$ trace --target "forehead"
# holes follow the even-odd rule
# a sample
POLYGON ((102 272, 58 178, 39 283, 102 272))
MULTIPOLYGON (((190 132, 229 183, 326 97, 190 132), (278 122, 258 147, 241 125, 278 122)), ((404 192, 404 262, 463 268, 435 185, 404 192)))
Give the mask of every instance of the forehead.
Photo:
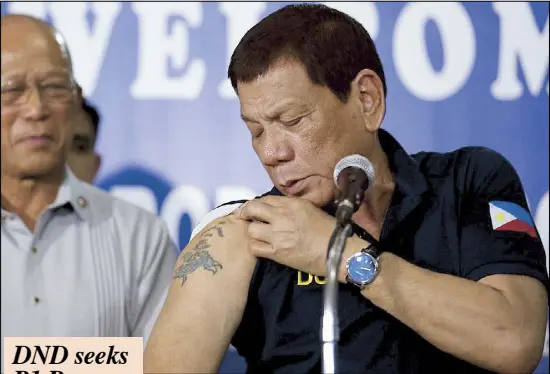
POLYGON ((294 107, 309 107, 315 104, 325 94, 326 88, 322 86, 313 84, 302 64, 294 61, 282 61, 275 64, 263 74, 252 81, 247 83, 239 82, 237 87, 241 106, 241 111, 244 116, 251 116, 258 110, 264 111, 276 115, 278 111, 294 107))
POLYGON ((2 25, 1 40, 1 62, 2 78, 12 75, 38 73, 46 73, 50 71, 56 71, 68 73, 69 69, 68 63, 52 33, 43 27, 27 22, 10 21, 6 23, 3 21, 2 25))

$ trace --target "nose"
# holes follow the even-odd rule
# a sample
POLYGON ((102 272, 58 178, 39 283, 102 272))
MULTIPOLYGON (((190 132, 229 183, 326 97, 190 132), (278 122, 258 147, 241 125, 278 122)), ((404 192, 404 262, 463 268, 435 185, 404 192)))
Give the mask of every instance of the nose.
POLYGON ((48 118, 50 113, 48 108, 41 94, 40 90, 35 87, 31 87, 33 88, 28 88, 27 93, 28 97, 25 103, 22 107, 22 111, 23 115, 26 120, 35 121, 42 121, 48 118))
POLYGON ((294 150, 290 141, 286 136, 275 131, 270 131, 266 130, 265 132, 263 141, 261 142, 259 152, 261 160, 264 165, 273 167, 285 162, 291 161, 294 157, 294 150))

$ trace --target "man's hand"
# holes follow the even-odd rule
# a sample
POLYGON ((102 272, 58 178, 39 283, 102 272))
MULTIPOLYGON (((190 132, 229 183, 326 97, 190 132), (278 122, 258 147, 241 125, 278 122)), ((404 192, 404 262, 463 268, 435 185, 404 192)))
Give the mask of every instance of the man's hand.
POLYGON ((322 276, 326 276, 326 259, 329 240, 336 224, 335 218, 329 215, 305 199, 279 196, 266 196, 259 199, 251 200, 244 204, 235 212, 235 216, 241 220, 250 221, 247 231, 248 235, 248 248, 251 253, 256 256, 270 259, 276 262, 307 273, 322 276))

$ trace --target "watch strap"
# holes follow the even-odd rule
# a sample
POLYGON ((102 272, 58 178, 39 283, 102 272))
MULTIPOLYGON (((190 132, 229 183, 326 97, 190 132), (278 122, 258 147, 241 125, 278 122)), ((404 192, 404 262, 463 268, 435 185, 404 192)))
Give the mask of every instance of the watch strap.
POLYGON ((380 255, 380 251, 376 246, 371 243, 366 247, 361 250, 363 252, 368 254, 372 256, 377 260, 380 255))

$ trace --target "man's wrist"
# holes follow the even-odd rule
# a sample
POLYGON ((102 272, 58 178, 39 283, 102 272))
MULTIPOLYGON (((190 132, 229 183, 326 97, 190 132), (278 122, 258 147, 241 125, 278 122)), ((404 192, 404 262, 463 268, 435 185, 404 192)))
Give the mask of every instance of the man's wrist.
MULTIPOLYGON (((390 252, 380 252, 377 260, 379 268, 379 272, 374 280, 369 284, 362 288, 361 293, 363 296, 378 305, 380 301, 388 299, 391 295, 390 288, 392 283, 396 280, 395 278, 400 276, 402 259, 390 252)), ((354 235, 348 241, 342 259, 338 279, 342 283, 347 283, 347 270, 346 266, 347 262, 350 257, 368 247, 371 243, 360 238, 354 235)))
MULTIPOLYGON (((378 258, 379 268, 379 273, 377 277, 373 282, 362 289, 361 294, 375 304, 379 306, 384 305, 388 305, 394 301, 392 297, 392 291, 391 289, 396 281, 399 281, 402 271, 400 267, 403 261, 401 258, 390 252, 382 252, 378 258)), ((383 309, 387 310, 389 309, 383 308, 383 309)))

